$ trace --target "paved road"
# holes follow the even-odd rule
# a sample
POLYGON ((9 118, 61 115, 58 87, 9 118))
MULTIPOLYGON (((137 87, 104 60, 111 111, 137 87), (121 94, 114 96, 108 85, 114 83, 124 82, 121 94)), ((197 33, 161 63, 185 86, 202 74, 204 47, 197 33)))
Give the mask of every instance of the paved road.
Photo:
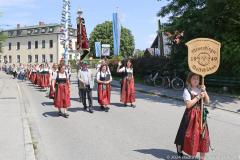
MULTIPOLYGON (((182 115, 185 109, 182 102, 156 96, 149 95, 141 93, 137 93, 137 108, 125 107, 119 102, 119 88, 112 88, 112 105, 109 113, 102 112, 98 109, 98 105, 96 99, 97 91, 93 91, 95 110, 94 114, 90 114, 82 110, 82 105, 78 102, 77 87, 74 81, 71 87, 71 93, 72 105, 69 111, 70 117, 66 119, 62 117, 58 117, 56 110, 53 106, 52 101, 45 97, 45 92, 27 82, 16 82, 20 88, 29 122, 36 155, 39 159, 58 160, 145 160, 174 159, 175 151, 175 147, 173 143, 182 115)), ((219 110, 210 110, 209 124, 210 128, 211 143, 214 148, 207 156, 209 160, 240 160, 240 136, 240 115, 219 110)), ((1 137, 8 135, 0 133, 1 137)), ((0 75, 6 78, 9 78, 5 75, 0 75)), ((5 117, 6 121, 9 118, 5 117)))

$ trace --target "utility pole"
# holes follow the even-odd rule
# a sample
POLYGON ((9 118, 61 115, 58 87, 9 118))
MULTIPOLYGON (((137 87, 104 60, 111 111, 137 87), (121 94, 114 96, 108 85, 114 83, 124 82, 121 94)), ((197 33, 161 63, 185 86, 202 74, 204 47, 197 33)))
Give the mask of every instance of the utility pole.
POLYGON ((158 23, 158 48, 160 51, 160 55, 163 56, 164 56, 164 51, 163 36, 161 23, 159 18, 158 23))

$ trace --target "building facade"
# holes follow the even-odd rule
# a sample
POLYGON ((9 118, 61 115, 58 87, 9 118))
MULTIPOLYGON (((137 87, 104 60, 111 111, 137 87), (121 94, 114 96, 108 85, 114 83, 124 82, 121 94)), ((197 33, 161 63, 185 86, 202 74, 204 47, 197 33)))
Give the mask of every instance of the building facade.
MULTIPOLYGON (((61 31, 62 28, 60 24, 44 24, 43 22, 39 22, 39 25, 33 26, 28 26, 20 27, 20 25, 17 25, 17 28, 13 29, 5 30, 3 31, 6 36, 7 34, 7 40, 3 43, 2 48, 2 53, 0 53, 0 57, 1 63, 10 64, 20 64, 18 63, 26 64, 30 64, 53 63, 58 63, 63 58, 64 50, 62 42, 63 33, 61 31)), ((71 41, 68 58, 70 59, 78 59, 79 57, 76 51, 76 44, 77 36, 76 38, 77 33, 76 29, 71 28, 69 33, 72 41, 71 41)))

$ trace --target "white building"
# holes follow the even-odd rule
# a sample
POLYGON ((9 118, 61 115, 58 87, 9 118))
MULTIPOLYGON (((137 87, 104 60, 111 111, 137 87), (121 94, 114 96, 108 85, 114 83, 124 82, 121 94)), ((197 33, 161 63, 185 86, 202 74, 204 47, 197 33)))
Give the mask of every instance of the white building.
MULTIPOLYGON (((14 29, 4 30, 3 32, 8 36, 7 40, 3 44, 2 53, 0 53, 0 63, 17 64, 19 63, 28 64, 52 63, 58 63, 63 57, 64 49, 62 43, 61 37, 64 35, 61 32, 61 24, 44 24, 43 22, 39 22, 39 25, 33 26, 26 26, 22 27, 19 25, 14 29)), ((76 29, 71 28, 69 33, 72 40, 72 49, 69 49, 69 59, 74 59, 79 57, 75 57, 76 49, 77 33, 76 29)))

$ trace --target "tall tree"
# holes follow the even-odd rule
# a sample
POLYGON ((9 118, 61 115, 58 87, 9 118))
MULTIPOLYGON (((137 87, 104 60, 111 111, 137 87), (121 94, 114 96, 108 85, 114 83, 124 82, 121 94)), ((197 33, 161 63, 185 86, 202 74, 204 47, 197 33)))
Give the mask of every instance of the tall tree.
MULTIPOLYGON (((2 53, 3 42, 6 40, 7 36, 7 34, 6 36, 0 27, 0 53, 2 53)), ((2 14, 0 11, 0 18, 2 14)), ((1 23, 0 25, 1 27, 1 23)))
MULTIPOLYGON (((105 21, 105 22, 96 26, 90 35, 90 41, 89 39, 90 46, 90 50, 91 54, 95 55, 95 48, 94 43, 97 42, 101 42, 101 44, 110 44, 110 50, 111 48, 110 55, 113 55, 113 37, 112 26, 112 22, 108 21, 105 21)), ((134 38, 130 30, 124 27, 121 27, 121 35, 120 44, 121 42, 120 49, 120 55, 123 56, 131 56, 133 53, 135 46, 134 42, 134 38)))
POLYGON ((175 66, 185 66, 185 70, 187 67, 187 49, 185 45, 186 42, 194 38, 204 37, 208 38, 212 38, 218 41, 222 44, 221 53, 221 63, 219 71, 216 73, 222 75, 220 76, 240 77, 240 36, 240 1, 232 0, 170 0, 170 2, 165 6, 161 8, 157 15, 163 17, 169 15, 169 22, 164 25, 165 31, 172 33, 173 36, 177 31, 180 32, 184 31, 184 35, 179 44, 173 44, 172 46, 173 48, 172 61, 175 66), (228 71, 225 70, 226 66, 229 68, 228 71))

